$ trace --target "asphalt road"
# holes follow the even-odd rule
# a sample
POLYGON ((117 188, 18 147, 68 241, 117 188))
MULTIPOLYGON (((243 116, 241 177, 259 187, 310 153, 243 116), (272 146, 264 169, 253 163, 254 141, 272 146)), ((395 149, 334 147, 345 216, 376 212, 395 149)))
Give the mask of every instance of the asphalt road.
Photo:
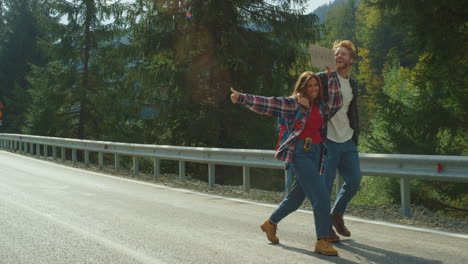
POLYGON ((404 263, 468 263, 468 239, 347 220, 347 225, 353 233, 352 237, 336 244, 340 257, 328 257, 313 253, 315 238, 313 217, 310 213, 296 212, 280 223, 278 234, 282 243, 274 246, 267 241, 259 226, 274 211, 271 207, 180 190, 103 175, 67 167, 6 152, 0 150, 0 263, 219 263, 404 263))

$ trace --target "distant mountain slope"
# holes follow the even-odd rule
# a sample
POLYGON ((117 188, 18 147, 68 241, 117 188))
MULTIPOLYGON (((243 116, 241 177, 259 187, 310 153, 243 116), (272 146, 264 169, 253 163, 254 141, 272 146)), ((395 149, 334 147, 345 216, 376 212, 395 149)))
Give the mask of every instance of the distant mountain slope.
POLYGON ((343 2, 345 2, 348 0, 333 0, 335 1, 331 1, 327 4, 322 5, 315 9, 312 13, 318 16, 320 25, 321 24, 323 24, 326 18, 326 16, 329 10, 337 6, 343 2))

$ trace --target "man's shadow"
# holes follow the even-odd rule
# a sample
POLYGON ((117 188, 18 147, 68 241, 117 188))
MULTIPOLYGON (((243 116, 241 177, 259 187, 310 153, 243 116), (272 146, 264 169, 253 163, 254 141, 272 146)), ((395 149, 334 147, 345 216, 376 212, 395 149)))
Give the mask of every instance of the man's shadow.
POLYGON ((282 244, 276 245, 281 248, 314 257, 331 263, 346 264, 376 263, 383 264, 387 263, 389 264, 400 263, 423 264, 433 264, 442 263, 441 261, 433 260, 409 255, 383 249, 361 244, 349 239, 343 240, 339 243, 335 243, 333 244, 340 255, 340 252, 346 251, 356 256, 354 260, 350 260, 341 255, 339 257, 327 256, 313 252, 313 249, 309 250, 289 246, 282 244))

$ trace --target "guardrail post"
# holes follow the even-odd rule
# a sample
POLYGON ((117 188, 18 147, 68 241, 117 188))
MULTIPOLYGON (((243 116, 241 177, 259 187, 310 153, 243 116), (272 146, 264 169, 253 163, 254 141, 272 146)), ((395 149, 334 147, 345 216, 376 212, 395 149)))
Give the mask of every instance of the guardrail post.
POLYGON ((120 172, 120 156, 119 154, 115 154, 114 157, 114 164, 115 170, 116 172, 120 172))
POLYGON ((64 161, 66 160, 66 152, 64 147, 62 147, 61 150, 61 160, 64 161))
POLYGON ((250 167, 243 166, 243 182, 244 192, 249 192, 250 190, 251 185, 249 184, 251 183, 250 178, 250 167))
POLYGON ((58 147, 54 146, 52 148, 53 155, 53 159, 56 160, 57 160, 57 148, 58 147))
POLYGON ((47 158, 48 156, 48 145, 44 145, 44 151, 43 155, 44 153, 44 158, 47 158))
POLYGON ((87 150, 85 150, 84 153, 84 163, 86 167, 89 167, 89 156, 90 152, 87 150))
POLYGON ((153 163, 154 167, 154 171, 153 173, 154 179, 159 179, 160 177, 160 159, 156 158, 154 158, 153 163))
POLYGON ((32 143, 28 144, 30 145, 29 151, 31 156, 32 154, 33 156, 34 150, 34 144, 32 143))
POLYGON ((411 217, 410 197, 410 180, 407 178, 402 177, 401 179, 400 177, 400 182, 401 202, 401 209, 400 209, 402 214, 407 217, 411 217))
POLYGON ((40 144, 36 144, 36 154, 35 152, 36 156, 40 156, 41 145, 40 144))
POLYGON ((179 179, 181 180, 185 180, 186 176, 185 178, 185 161, 179 160, 179 179))
POLYGON ((99 169, 103 169, 104 168, 103 153, 104 152, 98 152, 98 163, 99 169))
POLYGON ((138 158, 137 156, 133 156, 133 176, 138 176, 139 174, 138 158))
POLYGON ((15 141, 14 143, 15 151, 18 151, 19 149, 19 141, 15 141))
POLYGON ((215 164, 210 163, 209 165, 208 163, 208 179, 209 187, 214 187, 215 183, 215 164))
POLYGON ((72 163, 75 165, 77 162, 77 149, 72 149, 72 163))

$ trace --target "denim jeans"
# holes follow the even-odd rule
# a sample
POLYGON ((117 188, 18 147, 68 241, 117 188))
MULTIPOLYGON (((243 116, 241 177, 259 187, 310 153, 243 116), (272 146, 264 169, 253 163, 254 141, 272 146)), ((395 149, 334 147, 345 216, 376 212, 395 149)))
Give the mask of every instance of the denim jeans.
POLYGON ((296 180, 291 189, 291 190, 271 216, 270 221, 276 224, 288 215, 298 209, 306 197, 309 199, 313 208, 315 223, 316 235, 318 239, 328 237, 331 228, 330 207, 330 198, 329 191, 326 184, 326 180, 324 176, 319 174, 319 163, 321 148, 320 144, 313 144, 311 150, 307 152, 303 150, 304 140, 297 140, 296 143, 293 163, 296 180))
POLYGON ((361 180, 361 174, 358 153, 355 143, 351 140, 341 143, 339 143, 329 140, 327 142, 327 153, 324 165, 328 188, 328 191, 331 192, 337 169, 342 177, 343 177, 344 183, 337 195, 334 205, 331 211, 331 213, 343 214, 352 198, 355 196, 359 188, 361 180))

